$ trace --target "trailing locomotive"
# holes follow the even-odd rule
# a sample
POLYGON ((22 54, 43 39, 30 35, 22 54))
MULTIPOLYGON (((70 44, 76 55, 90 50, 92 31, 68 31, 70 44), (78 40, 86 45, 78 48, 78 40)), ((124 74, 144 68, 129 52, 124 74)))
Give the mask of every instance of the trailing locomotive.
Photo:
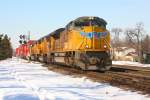
POLYGON ((84 70, 96 70, 105 71, 110 69, 111 68, 112 62, 110 56, 110 34, 108 30, 106 28, 107 22, 101 18, 97 17, 80 17, 70 22, 65 28, 61 28, 56 30, 48 35, 43 37, 36 41, 36 43, 32 44, 31 49, 30 55, 32 60, 35 60, 48 63, 59 63, 71 66, 78 67, 84 70))
POLYGON ((16 47, 16 52, 15 53, 17 57, 22 57, 20 58, 28 59, 30 54, 28 53, 30 53, 29 46, 33 44, 35 41, 31 40, 26 43, 22 44, 17 48, 16 47))

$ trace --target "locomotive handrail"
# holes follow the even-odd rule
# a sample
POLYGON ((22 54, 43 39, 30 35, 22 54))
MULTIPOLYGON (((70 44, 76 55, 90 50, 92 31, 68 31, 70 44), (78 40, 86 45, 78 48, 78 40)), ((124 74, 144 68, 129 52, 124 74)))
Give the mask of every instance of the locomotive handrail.
POLYGON ((107 40, 104 38, 104 40, 107 46, 109 46, 110 49, 111 47, 107 40))

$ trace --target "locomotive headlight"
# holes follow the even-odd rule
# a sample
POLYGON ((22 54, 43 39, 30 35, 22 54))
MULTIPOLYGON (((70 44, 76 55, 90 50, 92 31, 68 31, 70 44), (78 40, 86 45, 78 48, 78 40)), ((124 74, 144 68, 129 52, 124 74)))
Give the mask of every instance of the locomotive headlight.
POLYGON ((104 44, 104 48, 107 48, 106 44, 105 46, 104 44))
POLYGON ((87 45, 85 45, 85 48, 89 48, 89 46, 87 45))

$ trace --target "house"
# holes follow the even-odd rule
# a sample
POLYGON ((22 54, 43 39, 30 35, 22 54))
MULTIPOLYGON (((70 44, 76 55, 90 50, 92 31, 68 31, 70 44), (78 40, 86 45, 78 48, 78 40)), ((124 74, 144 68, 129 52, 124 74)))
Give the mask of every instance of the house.
POLYGON ((137 57, 137 54, 135 49, 133 48, 123 47, 120 47, 116 48, 112 48, 112 56, 113 60, 117 60, 126 61, 135 61, 137 57))

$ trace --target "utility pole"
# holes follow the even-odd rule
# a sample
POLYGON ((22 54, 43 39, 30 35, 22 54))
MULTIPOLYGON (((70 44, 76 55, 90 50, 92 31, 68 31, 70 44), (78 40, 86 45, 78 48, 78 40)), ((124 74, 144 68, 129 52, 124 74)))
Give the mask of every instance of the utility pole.
POLYGON ((30 31, 28 31, 28 41, 30 41, 30 31))
POLYGON ((31 54, 30 56, 31 52, 31 46, 30 41, 31 43, 30 38, 30 31, 28 31, 28 41, 27 46, 28 44, 28 51, 29 49, 28 54, 29 52, 28 57, 29 62, 30 60, 31 54))

